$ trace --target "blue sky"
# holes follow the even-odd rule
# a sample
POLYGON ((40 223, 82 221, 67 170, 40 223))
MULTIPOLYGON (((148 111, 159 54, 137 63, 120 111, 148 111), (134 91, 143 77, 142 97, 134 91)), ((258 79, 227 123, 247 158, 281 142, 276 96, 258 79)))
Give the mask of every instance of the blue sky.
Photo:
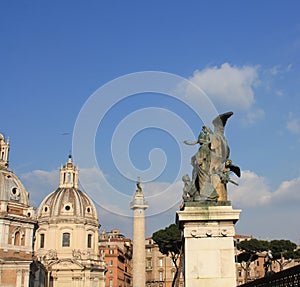
MULTIPOLYGON (((125 75, 145 71, 160 71, 184 77, 200 87, 210 99, 219 113, 231 110, 235 113, 226 126, 226 134, 231 150, 231 159, 242 168, 242 176, 239 180, 239 187, 229 186, 229 195, 234 207, 243 209, 241 218, 237 225, 237 232, 263 239, 286 238, 300 244, 299 218, 300 188, 300 107, 299 103, 300 73, 300 22, 298 12, 300 7, 299 1, 190 1, 186 3, 179 1, 87 1, 0 1, 0 56, 1 132, 11 138, 10 167, 22 180, 34 205, 38 206, 42 198, 58 186, 58 167, 67 160, 67 156, 72 148, 72 136, 76 120, 83 106, 93 93, 107 83, 125 75)), ((172 196, 180 196, 182 187, 177 175, 180 167, 187 173, 191 172, 190 159, 197 147, 184 147, 184 159, 179 145, 185 138, 185 130, 181 126, 173 135, 170 131, 173 121, 164 120, 162 115, 134 114, 143 109, 152 108, 157 112, 161 108, 172 112, 185 121, 196 138, 202 125, 197 114, 187 105, 165 95, 150 93, 141 93, 124 99, 107 111, 97 131, 95 145, 95 155, 98 165, 97 170, 89 171, 79 166, 81 178, 88 180, 95 190, 101 189, 101 184, 95 178, 104 178, 118 191, 130 198, 135 188, 135 182, 131 178, 138 174, 122 172, 113 160, 127 153, 135 167, 142 172, 150 166, 149 153, 154 149, 160 148, 165 154, 153 153, 153 163, 165 164, 165 170, 152 181, 143 183, 146 195, 162 193, 168 186, 172 186, 172 196), (119 124, 124 123, 124 119, 138 123, 143 119, 146 123, 143 129, 120 142, 117 152, 111 150, 113 136, 119 124), (149 126, 149 122, 155 118, 166 124, 165 130, 149 126), (129 139, 130 145, 123 144, 129 139)), ((173 222, 178 204, 170 204, 168 199, 158 199, 157 208, 169 210, 155 215, 149 210, 147 221, 147 236, 173 222)), ((119 228, 127 235, 131 234, 130 218, 111 213, 103 209, 105 200, 96 196, 95 200, 99 206, 99 220, 103 229, 119 228)), ((196 102, 200 99, 186 88, 185 92, 196 102)), ((103 104, 110 101, 110 94, 101 98, 103 104)), ((116 198, 103 190, 107 198, 116 198)))

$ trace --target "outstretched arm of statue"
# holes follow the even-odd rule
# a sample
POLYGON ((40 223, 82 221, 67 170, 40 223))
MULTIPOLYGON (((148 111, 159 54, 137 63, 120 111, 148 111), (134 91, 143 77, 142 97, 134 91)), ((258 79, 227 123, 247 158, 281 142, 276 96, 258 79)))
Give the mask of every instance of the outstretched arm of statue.
POLYGON ((190 142, 186 140, 185 140, 184 143, 188 145, 195 145, 199 142, 197 141, 190 142))

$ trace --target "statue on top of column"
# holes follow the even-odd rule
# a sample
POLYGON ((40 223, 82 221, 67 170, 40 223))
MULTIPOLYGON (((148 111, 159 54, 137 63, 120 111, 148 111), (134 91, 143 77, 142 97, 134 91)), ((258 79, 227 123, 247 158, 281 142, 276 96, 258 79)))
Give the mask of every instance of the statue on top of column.
POLYGON ((183 196, 184 201, 208 202, 227 201, 227 190, 226 186, 228 182, 236 184, 235 182, 230 179, 230 173, 233 172, 240 178, 240 168, 237 166, 232 164, 232 162, 229 158, 230 150, 224 134, 224 130, 227 120, 234 114, 231 112, 227 112, 216 117, 212 122, 214 126, 214 130, 213 133, 209 126, 202 126, 202 131, 199 135, 197 141, 190 142, 184 141, 185 144, 191 145, 200 144, 199 148, 195 155, 191 159, 191 163, 193 167, 192 178, 191 180, 188 175, 184 175, 182 180, 184 181, 183 196))

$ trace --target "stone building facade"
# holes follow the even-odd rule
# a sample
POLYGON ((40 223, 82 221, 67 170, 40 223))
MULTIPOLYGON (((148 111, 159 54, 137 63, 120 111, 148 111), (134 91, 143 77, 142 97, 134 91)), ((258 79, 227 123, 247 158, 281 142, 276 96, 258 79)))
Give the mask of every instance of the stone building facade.
MULTIPOLYGON (((176 269, 170 257, 162 254, 159 250, 158 245, 154 242, 152 238, 146 238, 145 243, 146 270, 146 287, 171 287, 172 283, 175 273, 176 269)), ((184 281, 183 276, 181 273, 180 283, 180 287, 184 287, 184 281)))
POLYGON ((0 133, 0 286, 4 287, 8 286, 25 287, 29 286, 30 276, 30 269, 32 265, 33 245, 34 232, 36 227, 36 217, 34 212, 34 208, 29 205, 29 196, 23 185, 19 179, 9 168, 8 155, 9 157, 9 141, 0 133))
POLYGON ((122 235, 118 229, 115 229, 110 232, 103 231, 100 235, 99 246, 99 252, 104 259, 107 265, 106 282, 107 287, 132 287, 132 243, 131 239, 127 238, 123 235, 122 235))
POLYGON ((106 263, 99 257, 98 250, 99 226, 97 211, 91 199, 78 188, 78 169, 73 163, 70 155, 67 163, 60 169, 59 187, 44 199, 36 214, 34 209, 29 203, 29 195, 19 179, 9 168, 9 141, 0 133, 0 287, 7 287, 92 287, 105 287, 105 281, 106 263))
MULTIPOLYGON (((265 276, 265 270, 266 252, 262 252, 257 254, 258 258, 254 261, 250 263, 248 270, 245 263, 240 263, 236 262, 236 275, 237 273, 236 284, 238 286, 255 280, 265 276)), ((277 261, 272 261, 270 268, 271 271, 276 273, 289 268, 296 266, 300 263, 298 259, 292 259, 282 258, 277 261)), ((249 240, 254 239, 252 236, 248 236, 236 234, 235 239, 235 245, 245 240, 249 240)), ((236 248, 236 256, 239 252, 236 248)))
MULTIPOLYGON (((38 223, 38 229, 36 230, 35 253, 38 260, 45 268, 47 272, 47 286, 56 287, 105 287, 105 279, 106 263, 98 256, 98 245, 99 223, 96 209, 91 199, 84 193, 78 189, 78 169, 73 163, 70 155, 68 161, 60 170, 60 181, 58 189, 53 192, 45 198, 38 209, 37 219, 38 223)), ((33 286, 38 286, 39 276, 36 276, 36 284, 33 286)))

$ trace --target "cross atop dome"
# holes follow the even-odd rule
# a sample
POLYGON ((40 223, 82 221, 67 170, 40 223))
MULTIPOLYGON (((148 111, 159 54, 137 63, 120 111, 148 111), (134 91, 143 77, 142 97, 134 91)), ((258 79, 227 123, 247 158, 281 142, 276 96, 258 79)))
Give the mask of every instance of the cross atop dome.
POLYGON ((67 162, 60 170, 60 182, 59 187, 62 188, 78 188, 78 170, 76 166, 73 163, 71 154, 70 154, 67 162))

